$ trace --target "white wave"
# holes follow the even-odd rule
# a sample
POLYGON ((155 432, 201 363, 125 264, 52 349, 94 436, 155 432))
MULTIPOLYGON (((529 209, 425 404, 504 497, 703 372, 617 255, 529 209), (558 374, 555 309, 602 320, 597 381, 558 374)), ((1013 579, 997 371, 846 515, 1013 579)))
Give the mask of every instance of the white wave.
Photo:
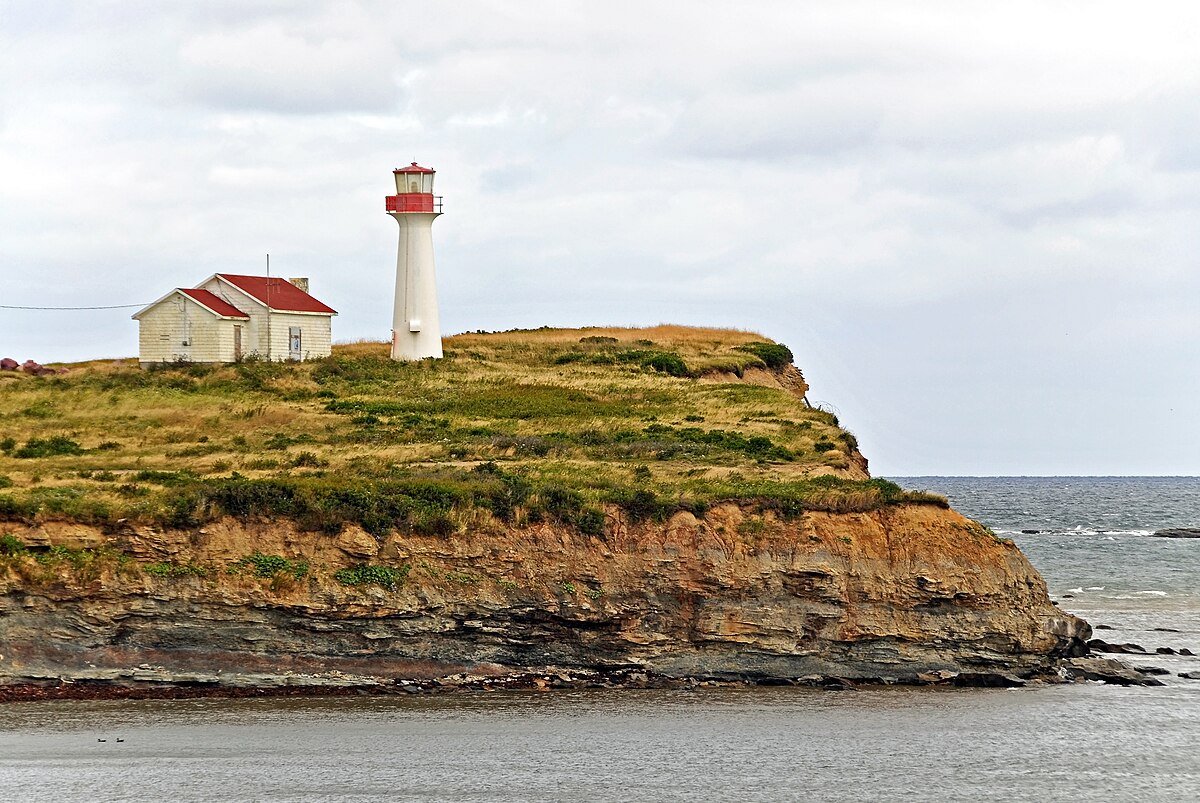
POLYGON ((1091 591, 1102 591, 1106 588, 1102 586, 1095 586, 1093 587, 1088 587, 1084 590, 1091 591))
POLYGON ((994 532, 1007 536, 1034 535, 1069 536, 1101 536, 1108 540, 1114 540, 1114 537, 1144 537, 1153 536, 1155 530, 1149 529, 1126 529, 1098 528, 1080 525, 1072 528, 1058 528, 1051 526, 1040 528, 1031 527, 1018 529, 1010 528, 993 527, 994 532))
POLYGON ((1145 590, 1134 592, 1137 594, 1144 595, 1159 596, 1163 597, 1168 596, 1168 592, 1161 591, 1157 590, 1145 590))

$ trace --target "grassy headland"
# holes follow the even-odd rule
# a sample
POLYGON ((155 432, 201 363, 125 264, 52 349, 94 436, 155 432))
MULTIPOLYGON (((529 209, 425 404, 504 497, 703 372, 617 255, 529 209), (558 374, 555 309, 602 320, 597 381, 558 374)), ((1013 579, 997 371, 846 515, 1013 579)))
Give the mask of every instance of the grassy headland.
POLYGON ((862 511, 902 502, 946 503, 943 498, 903 491, 887 481, 868 479, 853 436, 828 412, 808 407, 789 350, 754 333, 664 326, 650 329, 555 329, 460 335, 445 339, 445 360, 395 364, 379 342, 335 346, 332 357, 307 363, 245 362, 230 366, 166 365, 143 372, 132 359, 78 364, 55 378, 0 373, 0 520, 67 520, 105 526, 128 522, 186 529, 218 517, 286 517, 313 531, 335 532, 351 522, 379 536, 393 529, 448 536, 470 528, 521 525, 546 519, 603 537, 606 513, 620 508, 633 520, 662 519, 682 509, 700 513, 717 502, 734 501, 792 517, 806 510, 862 511))

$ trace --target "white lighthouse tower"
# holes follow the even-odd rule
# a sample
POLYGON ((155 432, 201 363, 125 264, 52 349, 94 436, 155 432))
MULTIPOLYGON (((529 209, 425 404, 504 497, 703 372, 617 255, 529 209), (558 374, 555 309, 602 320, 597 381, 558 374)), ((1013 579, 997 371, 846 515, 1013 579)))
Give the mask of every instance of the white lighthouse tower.
POLYGON ((394 170, 397 194, 386 198, 386 210, 399 224, 399 237, 391 351, 393 360, 418 360, 426 358, 441 358, 443 354, 440 332, 432 236, 432 223, 441 214, 442 198, 432 195, 434 170, 413 163, 409 166, 394 170))

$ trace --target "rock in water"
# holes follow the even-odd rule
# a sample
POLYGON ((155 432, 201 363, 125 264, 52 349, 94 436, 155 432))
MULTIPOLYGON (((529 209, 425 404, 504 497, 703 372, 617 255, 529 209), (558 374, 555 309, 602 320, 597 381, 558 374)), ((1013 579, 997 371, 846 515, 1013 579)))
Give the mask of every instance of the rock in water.
POLYGON ((1136 665, 1132 667, 1136 671, 1146 675, 1169 675, 1171 671, 1163 667, 1151 666, 1138 666, 1136 665))
POLYGON ((1096 652, 1122 654, 1147 654, 1147 650, 1140 645, 1133 643, 1110 643, 1100 639, 1093 639, 1087 642, 1087 646, 1091 651, 1096 652))
POLYGON ((1069 679, 1079 680, 1083 679, 1121 685, 1162 686, 1162 681, 1147 676, 1133 668, 1115 659, 1089 657, 1069 658, 1063 665, 1062 674, 1069 679))
POLYGON ((1154 533, 1155 537, 1178 538, 1200 538, 1200 528, 1184 527, 1186 528, 1171 528, 1159 530, 1154 533))

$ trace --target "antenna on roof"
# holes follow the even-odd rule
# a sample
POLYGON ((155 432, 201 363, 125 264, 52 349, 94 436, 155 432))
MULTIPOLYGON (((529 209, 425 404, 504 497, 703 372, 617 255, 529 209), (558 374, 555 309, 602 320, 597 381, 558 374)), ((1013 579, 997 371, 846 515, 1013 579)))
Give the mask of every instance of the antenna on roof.
POLYGON ((266 357, 267 361, 271 361, 271 321, 270 290, 270 261, 269 252, 266 255, 266 302, 267 334, 266 357))

